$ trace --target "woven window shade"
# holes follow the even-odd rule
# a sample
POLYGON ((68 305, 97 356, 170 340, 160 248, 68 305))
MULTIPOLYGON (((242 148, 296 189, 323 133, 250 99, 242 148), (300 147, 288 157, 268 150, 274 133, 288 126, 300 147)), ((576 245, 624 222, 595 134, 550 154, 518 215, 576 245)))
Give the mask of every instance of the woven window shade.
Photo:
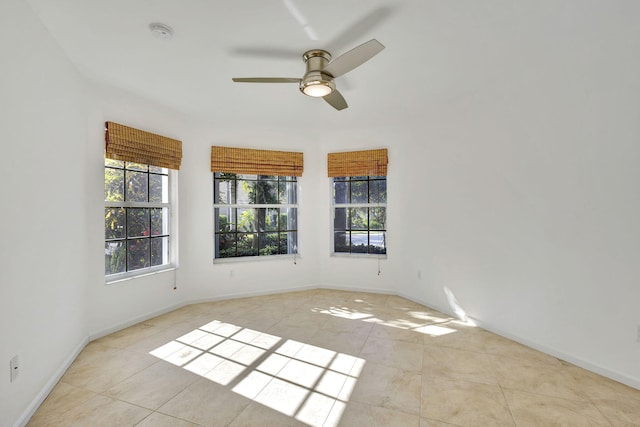
POLYGON ((301 176, 303 171, 303 153, 299 152, 291 152, 264 150, 211 146, 211 172, 218 172, 278 176, 301 176))
POLYGON ((388 160, 387 149, 377 149, 375 150, 369 150, 349 152, 331 153, 328 154, 328 177, 334 177, 363 176, 386 176, 388 160))
POLYGON ((174 139, 143 131, 112 122, 106 122, 107 129, 105 134, 106 144, 106 150, 105 157, 111 159, 145 164, 179 170, 182 156, 182 142, 174 139))

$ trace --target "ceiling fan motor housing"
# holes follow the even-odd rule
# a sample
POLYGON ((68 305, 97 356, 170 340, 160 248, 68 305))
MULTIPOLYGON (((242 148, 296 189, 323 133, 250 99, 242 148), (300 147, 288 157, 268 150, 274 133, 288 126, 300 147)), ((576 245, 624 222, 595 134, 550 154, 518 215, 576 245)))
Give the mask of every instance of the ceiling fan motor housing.
POLYGON ((308 51, 303 54, 303 58, 306 64, 307 71, 300 82, 300 89, 305 95, 316 97, 322 97, 327 95, 335 90, 334 77, 322 71, 331 59, 330 53, 324 50, 317 49, 308 51))

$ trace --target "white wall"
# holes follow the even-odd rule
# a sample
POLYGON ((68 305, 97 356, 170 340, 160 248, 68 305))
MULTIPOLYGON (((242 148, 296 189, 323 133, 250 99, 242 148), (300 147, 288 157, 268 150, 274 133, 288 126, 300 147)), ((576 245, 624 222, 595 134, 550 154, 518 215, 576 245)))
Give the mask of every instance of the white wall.
POLYGON ((0 50, 3 56, 0 71, 0 141, 2 164, 0 171, 0 191, 2 202, 0 213, 0 338, 0 426, 11 426, 45 387, 47 383, 86 338, 87 255, 90 247, 87 224, 87 140, 86 99, 84 95, 84 81, 21 0, 3 0, 0 4, 0 50), (21 372, 16 382, 9 383, 9 359, 19 354, 21 372))
POLYGON ((640 110, 640 30, 637 24, 638 3, 593 2, 574 9, 553 3, 539 8, 528 2, 530 13, 509 14, 509 19, 498 20, 499 12, 480 6, 458 10, 443 4, 424 25, 447 39, 447 48, 428 60, 447 61, 454 72, 447 76, 431 75, 432 87, 442 86, 442 93, 419 88, 416 94, 434 101, 425 101, 422 121, 393 141, 400 155, 392 160, 391 171, 412 171, 397 175, 400 188, 418 187, 418 191, 399 195, 405 217, 397 230, 390 219, 390 235, 399 232, 407 265, 400 291, 434 306, 450 309, 444 290, 448 287, 468 314, 487 327, 640 387, 640 343, 635 341, 640 320, 640 167, 640 128, 637 115, 640 110), (457 27, 474 28, 474 39, 456 33, 457 27), (481 71, 491 66, 496 75, 490 78, 481 71), (438 27, 455 22, 449 31, 438 27), (417 270, 422 270, 422 280, 417 279, 417 270))

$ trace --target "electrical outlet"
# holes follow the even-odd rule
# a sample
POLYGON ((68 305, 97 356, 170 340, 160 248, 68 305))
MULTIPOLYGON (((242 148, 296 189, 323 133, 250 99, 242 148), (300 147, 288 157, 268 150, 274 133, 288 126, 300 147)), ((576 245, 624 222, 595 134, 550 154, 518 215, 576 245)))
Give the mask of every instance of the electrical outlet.
POLYGON ((10 381, 13 382, 16 380, 19 374, 19 359, 18 355, 15 355, 10 361, 10 381))
POLYGON ((638 343, 639 342, 640 344, 640 325, 638 325, 637 330, 637 335, 636 339, 638 343))
POLYGON ((421 270, 417 270, 417 277, 419 280, 422 279, 422 272, 421 270))

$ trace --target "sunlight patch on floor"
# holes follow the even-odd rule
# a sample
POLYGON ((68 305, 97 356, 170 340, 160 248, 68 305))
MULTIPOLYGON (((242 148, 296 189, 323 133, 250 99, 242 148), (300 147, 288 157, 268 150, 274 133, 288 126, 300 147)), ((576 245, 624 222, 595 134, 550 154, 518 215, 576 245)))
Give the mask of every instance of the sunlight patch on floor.
POLYGON ((357 357, 231 324, 214 320, 151 351, 151 355, 229 388, 234 392, 311 426, 334 426, 338 424, 366 360, 357 357))

